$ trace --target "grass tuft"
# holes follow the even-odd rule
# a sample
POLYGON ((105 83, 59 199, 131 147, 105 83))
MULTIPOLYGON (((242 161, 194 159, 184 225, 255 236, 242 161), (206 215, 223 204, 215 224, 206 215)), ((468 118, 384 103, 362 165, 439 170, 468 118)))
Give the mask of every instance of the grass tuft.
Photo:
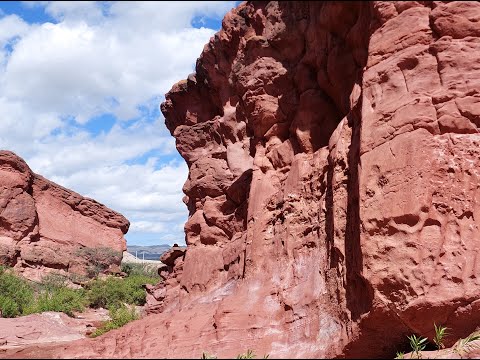
POLYGON ((420 352, 424 350, 427 344, 428 339, 423 337, 418 337, 414 334, 406 337, 410 340, 410 345, 413 351, 419 360, 420 357, 421 359, 421 354, 420 352))
POLYGON ((111 330, 119 328, 134 320, 138 319, 138 315, 137 315, 134 307, 130 309, 123 305, 121 307, 115 308, 109 308, 109 314, 111 319, 98 328, 92 333, 91 337, 96 337, 101 335, 111 330))
POLYGON ((479 332, 475 332, 462 339, 460 339, 456 344, 454 348, 454 351, 461 355, 466 351, 468 351, 480 347, 480 344, 476 343, 477 344, 472 344, 473 341, 480 340, 480 334, 479 332))
POLYGON ((448 334, 447 332, 448 328, 441 325, 437 327, 435 323, 434 322, 435 335, 433 339, 434 342, 437 347, 437 349, 441 349, 445 348, 443 341, 444 339, 448 334))

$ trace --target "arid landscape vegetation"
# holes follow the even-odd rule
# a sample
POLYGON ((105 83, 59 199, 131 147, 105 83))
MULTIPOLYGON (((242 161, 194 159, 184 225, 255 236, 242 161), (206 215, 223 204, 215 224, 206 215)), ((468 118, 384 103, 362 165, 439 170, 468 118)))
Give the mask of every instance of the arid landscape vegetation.
MULTIPOLYGON (((165 247, 128 246, 125 237, 132 224, 123 214, 33 172, 25 160, 7 148, 0 153, 0 358, 480 358, 480 62, 480 2, 458 1, 284 1, 240 2, 223 17, 221 28, 205 45, 196 62, 195 71, 173 84, 160 106, 166 126, 189 170, 183 189, 188 218, 184 226, 185 244, 165 247), (141 251, 158 255, 140 258, 141 251)), ((145 221, 136 222, 135 228, 153 227, 145 221)))

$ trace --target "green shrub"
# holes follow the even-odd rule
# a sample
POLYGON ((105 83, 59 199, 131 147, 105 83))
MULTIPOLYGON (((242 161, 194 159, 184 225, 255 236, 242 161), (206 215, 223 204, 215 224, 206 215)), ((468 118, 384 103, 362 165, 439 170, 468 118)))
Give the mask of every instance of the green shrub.
POLYGON ((112 277, 110 277, 104 280, 98 279, 87 284, 87 297, 89 305, 96 308, 102 307, 105 308, 118 308, 125 304, 145 305, 146 293, 142 285, 147 283, 154 284, 158 282, 157 278, 148 277, 139 275, 133 275, 124 279, 112 277))
POLYGON ((0 295, 0 309, 2 313, 2 317, 8 318, 12 318, 20 315, 23 310, 24 309, 20 309, 18 305, 13 299, 3 295, 0 295))
POLYGON ((66 287, 66 278, 60 275, 54 274, 47 275, 40 284, 34 284, 29 282, 14 274, 11 270, 3 269, 0 270, 0 307, 3 317, 13 317, 48 311, 56 311, 63 312, 70 316, 73 316, 73 311, 82 311, 85 306, 85 291, 82 289, 77 290, 66 287))
POLYGON ((52 273, 45 276, 40 284, 35 284, 35 300, 24 310, 23 315, 48 311, 52 311, 63 312, 69 316, 73 316, 73 311, 83 311, 86 305, 85 292, 83 289, 72 289, 67 287, 68 279, 66 276, 60 274, 52 273))
POLYGON ((121 263, 121 271, 127 274, 127 275, 131 275, 131 274, 133 270, 133 263, 121 263))
POLYGON ((0 307, 3 317, 15 317, 23 314, 24 310, 29 307, 34 300, 34 291, 32 285, 27 281, 17 276, 9 269, 2 268, 0 271, 0 307))
POLYGON ((43 289, 51 290, 63 287, 66 287, 68 283, 68 276, 53 272, 44 276, 42 279, 40 286, 43 289))
POLYGON ((33 304, 25 309, 24 314, 38 313, 46 311, 53 311, 62 312, 72 317, 74 311, 83 311, 86 305, 85 296, 85 291, 82 289, 72 289, 65 287, 57 287, 59 288, 47 289, 42 290, 37 296, 33 304))
POLYGON ((146 301, 146 292, 143 286, 145 284, 151 284, 153 285, 158 283, 158 278, 150 277, 142 275, 133 275, 124 279, 124 283, 127 290, 126 290, 130 295, 130 301, 126 302, 130 304, 140 305, 144 305, 146 301))
POLYGON ((111 248, 107 247, 92 248, 88 247, 81 247, 76 251, 76 255, 83 258, 87 260, 90 265, 86 268, 88 277, 93 278, 97 276, 102 272, 107 269, 110 265, 115 263, 119 264, 121 261, 123 255, 121 251, 117 251, 111 248))
POLYGON ((150 264, 146 263, 147 264, 137 263, 122 263, 121 266, 121 271, 126 273, 128 276, 137 275, 160 279, 157 269, 158 269, 158 266, 154 264, 150 264))
POLYGON ((109 313, 111 320, 105 323, 100 327, 96 329, 96 331, 90 336, 96 337, 101 335, 109 331, 120 327, 134 320, 138 319, 138 315, 136 313, 135 308, 130 309, 123 305, 117 308, 110 308, 109 313))
POLYGON ((87 284, 85 288, 73 289, 67 287, 68 281, 66 276, 58 274, 50 274, 45 277, 40 284, 31 283, 15 275, 12 270, 0 267, 0 308, 3 317, 13 317, 48 311, 54 311, 63 312, 72 317, 74 311, 83 311, 86 306, 108 308, 113 310, 122 308, 124 304, 145 305, 146 293, 143 284, 156 284, 159 280, 158 276, 152 277, 141 275, 131 275, 125 279, 109 277, 105 280, 94 280, 87 284))

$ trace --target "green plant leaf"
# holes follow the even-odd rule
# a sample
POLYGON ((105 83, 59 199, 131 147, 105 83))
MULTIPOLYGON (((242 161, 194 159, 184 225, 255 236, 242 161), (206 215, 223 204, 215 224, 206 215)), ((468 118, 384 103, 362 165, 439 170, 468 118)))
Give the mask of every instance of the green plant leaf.
POLYGON ((478 340, 480 340, 480 333, 476 332, 475 332, 462 339, 460 339, 454 349, 457 353, 462 354, 464 351, 469 350, 473 348, 477 348, 480 347, 480 345, 478 344, 471 344, 471 342, 478 340))
POLYGON ((410 340, 410 345, 414 353, 416 354, 417 358, 420 358, 420 352, 424 350, 426 346, 426 342, 429 340, 427 338, 419 337, 421 336, 418 337, 414 334, 406 337, 410 340))
POLYGON ((443 343, 444 338, 448 335, 447 330, 448 328, 441 325, 437 327, 437 326, 434 322, 435 335, 433 339, 434 342, 438 349, 441 349, 445 347, 443 343))

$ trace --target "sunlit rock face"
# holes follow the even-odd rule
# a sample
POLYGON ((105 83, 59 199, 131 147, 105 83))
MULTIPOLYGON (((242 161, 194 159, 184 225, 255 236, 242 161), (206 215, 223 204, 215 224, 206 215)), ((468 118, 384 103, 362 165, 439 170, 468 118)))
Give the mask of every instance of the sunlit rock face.
POLYGON ((128 231, 129 223, 126 218, 92 199, 86 198, 72 191, 62 187, 32 172, 23 159, 8 151, 0 151, 0 264, 11 266, 25 277, 35 281, 41 281, 44 276, 52 272, 68 276, 73 275, 88 276, 88 270, 97 266, 99 261, 104 266, 120 264, 122 251, 126 249, 126 242, 123 235, 128 231))
MULTIPOLYGON (((446 344, 468 334, 479 324, 479 270, 477 258, 480 235, 480 92, 480 4, 476 2, 245 2, 225 16, 221 30, 211 39, 197 61, 196 72, 173 86, 162 106, 167 125, 189 167, 184 199, 191 215, 185 226, 187 249, 161 271, 166 280, 149 291, 150 316, 96 340, 80 341, 62 348, 62 356, 88 356, 198 358, 204 351, 229 358, 252 348, 257 355, 270 354, 270 358, 391 357, 411 333, 432 337, 434 322, 452 329, 446 344)), ((48 348, 43 355, 52 356, 59 348, 48 348)))

